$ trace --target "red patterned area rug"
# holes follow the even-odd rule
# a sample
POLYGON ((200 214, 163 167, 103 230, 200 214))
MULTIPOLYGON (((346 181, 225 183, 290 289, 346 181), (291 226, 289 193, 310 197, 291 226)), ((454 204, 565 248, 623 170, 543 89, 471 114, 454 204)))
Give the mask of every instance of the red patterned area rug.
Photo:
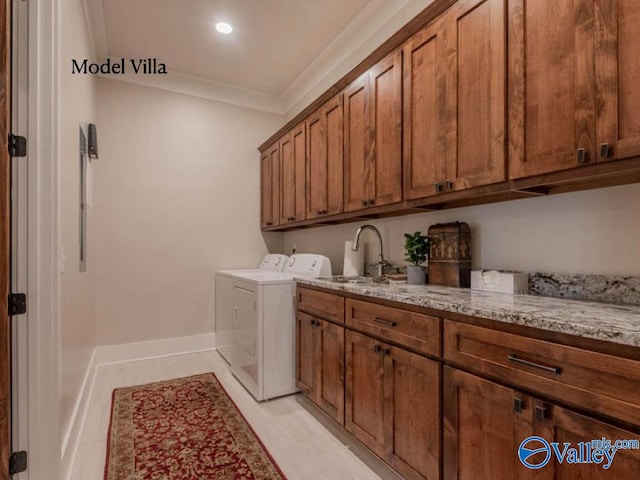
POLYGON ((209 373, 189 377, 139 386, 115 389, 113 395, 104 480, 257 480, 286 479, 283 474, 214 375, 209 373))

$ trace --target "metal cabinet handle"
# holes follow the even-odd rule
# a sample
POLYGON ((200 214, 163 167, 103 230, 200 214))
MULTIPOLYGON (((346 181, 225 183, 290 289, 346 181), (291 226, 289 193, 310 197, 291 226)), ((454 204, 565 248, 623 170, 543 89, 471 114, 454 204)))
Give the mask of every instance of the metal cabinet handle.
POLYGON ((532 367, 551 373, 558 375, 560 375, 562 370, 561 367, 551 367, 520 358, 516 354, 512 354, 508 356, 508 360, 513 362, 532 367))
POLYGON ((435 189, 436 193, 439 193, 443 191, 443 187, 442 183, 438 183, 440 182, 436 183, 435 184, 435 189))
POLYGON ((371 206, 375 204, 375 200, 373 199, 369 199, 368 201, 368 205, 371 206))
POLYGON ((397 326, 397 322, 393 321, 386 320, 376 316, 372 319, 376 322, 387 326, 393 327, 397 326))
POLYGON ((362 200, 362 206, 367 206, 368 204, 368 200, 362 200))
POLYGON ((535 408, 535 417, 536 421, 542 421, 546 418, 548 418, 548 410, 546 406, 544 405, 537 405, 535 408))
POLYGON ((390 348, 387 347, 382 350, 383 355, 390 355, 390 348))
POLYGON ((378 344, 374 345, 374 352, 377 353, 381 353, 382 351, 382 346, 378 344))
POLYGON ((449 190, 453 189, 453 182, 449 180, 447 180, 445 184, 447 189, 449 190))
POLYGON ((525 407, 525 403, 523 399, 518 397, 514 397, 513 400, 513 406, 514 412, 519 413, 523 411, 525 407))
POLYGON ((600 145, 600 158, 606 159, 611 157, 613 152, 611 145, 608 143, 604 143, 600 145))
POLYGON ((588 162, 588 153, 586 149, 584 148, 578 148, 577 151, 577 162, 580 164, 584 164, 588 162))

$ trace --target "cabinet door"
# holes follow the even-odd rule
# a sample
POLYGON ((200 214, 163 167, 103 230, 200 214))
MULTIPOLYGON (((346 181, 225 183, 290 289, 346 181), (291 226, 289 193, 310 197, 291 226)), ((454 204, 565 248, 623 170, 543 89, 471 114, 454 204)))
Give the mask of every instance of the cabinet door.
POLYGON ((280 140, 280 162, 281 184, 280 210, 279 217, 280 224, 285 224, 291 222, 295 208, 295 170, 294 151, 291 131, 280 140))
POLYGON ((640 155, 640 90, 638 86, 640 79, 640 3, 636 0, 596 0, 596 47, 597 117, 597 161, 602 161, 627 158, 640 155), (601 148, 608 145, 610 150, 601 148))
POLYGON ((305 216, 306 150, 306 131, 304 123, 297 126, 280 141, 281 206, 280 211, 280 224, 290 223, 296 221, 304 220, 305 216))
POLYGON ((293 180, 294 190, 294 202, 295 206, 292 210, 292 221, 300 221, 305 219, 306 209, 306 125, 303 123, 294 128, 292 132, 294 178, 293 180))
POLYGON ((271 148, 269 152, 271 173, 271 214, 270 216, 272 225, 278 225, 280 218, 280 155, 279 144, 277 144, 271 148))
POLYGON ((457 190, 504 181, 506 172, 505 139, 506 39, 505 0, 461 0, 452 6, 447 15, 446 37, 448 45, 447 92, 448 119, 447 158, 447 180, 453 183, 446 188, 457 190))
POLYGON ((316 324, 317 320, 310 316, 301 312, 297 312, 296 316, 297 330, 297 343, 296 356, 297 360, 296 373, 296 386, 311 399, 315 401, 317 378, 316 372, 317 358, 316 324))
MULTIPOLYGON (((534 419, 534 425, 535 433, 549 442, 559 442, 560 452, 564 452, 564 443, 569 443, 571 448, 581 449, 580 444, 584 444, 594 440, 605 438, 613 442, 617 440, 638 440, 638 435, 562 408, 554 405, 545 404, 539 400, 534 400, 535 408, 544 408, 543 420, 534 419)), ((603 478, 620 479, 635 479, 640 478, 640 449, 617 449, 611 462, 604 458, 602 463, 578 464, 570 462, 570 456, 564 457, 561 463, 556 455, 552 455, 549 464, 543 468, 549 479, 560 480, 598 480, 603 478), (610 462, 609 469, 602 468, 610 462)), ((590 456, 593 448, 578 450, 578 454, 590 456)))
POLYGON ((594 159, 596 120, 595 116, 594 11, 594 0, 559 0, 551 2, 542 2, 534 0, 509 0, 509 68, 510 76, 508 94, 510 107, 509 118, 509 160, 510 178, 518 178, 558 171, 575 167, 594 159))
POLYGON ((344 185, 345 211, 352 211, 361 209, 367 206, 370 198, 370 187, 371 163, 370 159, 371 151, 370 147, 371 141, 369 93, 370 86, 369 73, 366 73, 348 87, 344 93, 344 185))
POLYGON ((369 112, 370 132, 368 136, 369 141, 368 148, 374 151, 368 154, 369 164, 368 172, 369 190, 368 198, 369 205, 380 206, 402 201, 402 50, 398 49, 376 64, 370 71, 370 91, 369 112))
POLYGON ((444 182, 446 153, 446 87, 445 78, 446 64, 444 32, 444 21, 441 17, 414 36, 404 45, 404 59, 403 98, 404 170, 403 193, 406 200, 421 198, 436 194, 435 183, 444 182))
POLYGON ((531 427, 531 418, 532 412, 530 399, 510 389, 449 367, 444 367, 443 400, 444 426, 443 461, 443 478, 451 480, 504 479, 530 479, 531 472, 519 462, 517 454, 518 447, 523 440, 532 434, 531 427), (515 400, 522 400, 522 410, 516 413, 515 400))
POLYGON ((343 125, 342 94, 327 102, 322 108, 321 108, 309 117, 306 123, 307 140, 306 197, 306 219, 312 219, 327 215, 341 213, 343 209, 343 125))
POLYGON ((385 419, 385 460, 406 479, 423 479, 436 480, 440 478, 440 422, 441 418, 440 403, 440 364, 397 347, 385 347, 385 373, 384 377, 385 395, 384 415, 385 419))
POLYGON ((261 227, 268 227, 274 224, 272 216, 273 211, 272 206, 272 179, 271 158, 268 151, 261 156, 261 227))
POLYGON ((344 426, 344 378, 345 328, 326 321, 321 320, 319 329, 317 350, 319 355, 318 362, 317 404, 330 416, 340 424, 344 426))
POLYGON ((372 338, 350 331, 346 331, 346 395, 345 428, 365 445, 380 457, 384 457, 384 425, 383 421, 384 385, 384 361, 381 344, 372 338))

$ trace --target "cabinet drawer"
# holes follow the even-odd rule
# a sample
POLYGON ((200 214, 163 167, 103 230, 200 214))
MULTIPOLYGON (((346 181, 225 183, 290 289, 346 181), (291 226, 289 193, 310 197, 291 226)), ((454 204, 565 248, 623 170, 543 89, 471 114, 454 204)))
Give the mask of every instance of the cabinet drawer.
POLYGON ((375 336, 427 354, 440 355, 441 351, 441 319, 400 309, 362 301, 346 299, 346 322, 348 326, 375 336))
POLYGON ((445 359, 464 367, 561 401, 611 417, 640 425, 640 362, 504 332, 444 320, 444 353, 445 359))
POLYGON ((338 295, 300 287, 297 287, 297 309, 324 319, 340 323, 344 323, 344 297, 338 295))

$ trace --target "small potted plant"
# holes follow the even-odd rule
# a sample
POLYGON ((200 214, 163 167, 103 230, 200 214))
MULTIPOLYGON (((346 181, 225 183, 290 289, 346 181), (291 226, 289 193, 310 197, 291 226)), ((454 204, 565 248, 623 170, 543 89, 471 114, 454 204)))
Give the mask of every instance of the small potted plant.
POLYGON ((407 284, 420 285, 426 283, 426 276, 422 264, 426 261, 428 253, 428 237, 424 235, 419 231, 412 234, 404 234, 405 238, 405 244, 406 256, 405 261, 412 263, 413 265, 407 267, 407 284))

